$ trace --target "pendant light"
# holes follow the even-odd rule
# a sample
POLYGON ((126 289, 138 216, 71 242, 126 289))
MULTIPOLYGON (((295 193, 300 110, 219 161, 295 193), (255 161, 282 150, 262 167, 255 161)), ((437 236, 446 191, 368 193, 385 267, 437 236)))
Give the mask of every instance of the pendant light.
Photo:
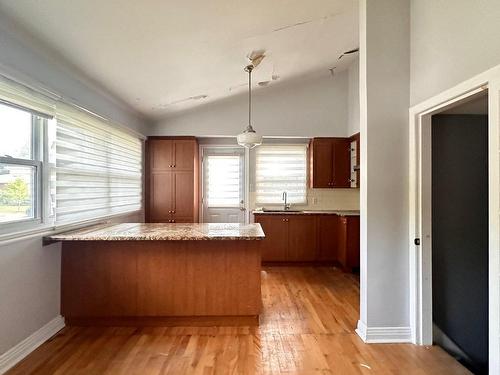
POLYGON ((250 149, 260 145, 262 142, 262 136, 258 135, 253 128, 251 124, 251 73, 254 68, 254 64, 250 64, 243 69, 248 73, 248 82, 249 90, 248 101, 249 105, 248 118, 248 125, 242 134, 237 135, 237 143, 242 146, 250 149))

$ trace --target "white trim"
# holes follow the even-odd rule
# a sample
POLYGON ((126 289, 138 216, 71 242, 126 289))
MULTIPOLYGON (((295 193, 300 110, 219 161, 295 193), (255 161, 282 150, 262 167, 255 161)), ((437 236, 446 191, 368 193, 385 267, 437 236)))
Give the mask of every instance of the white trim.
POLYGON ((493 68, 455 86, 409 109, 409 117, 410 152, 409 159, 409 182, 410 186, 409 219, 410 241, 409 245, 410 273, 410 318, 412 343, 423 345, 432 345, 432 291, 431 268, 430 197, 429 190, 430 178, 428 165, 430 154, 429 132, 430 115, 458 102, 487 88, 489 88, 489 247, 489 371, 492 375, 500 373, 500 255, 499 247, 500 219, 500 160, 499 149, 500 103, 500 65, 493 68), (414 246, 413 238, 421 238, 421 246, 414 246))
POLYGON ((20 362, 23 359, 65 327, 64 318, 59 315, 12 348, 0 356, 0 374, 3 374, 20 362))
POLYGON ((409 327, 368 327, 365 323, 360 320, 357 327, 356 332, 364 342, 369 344, 376 343, 409 343, 412 341, 411 328, 409 327))

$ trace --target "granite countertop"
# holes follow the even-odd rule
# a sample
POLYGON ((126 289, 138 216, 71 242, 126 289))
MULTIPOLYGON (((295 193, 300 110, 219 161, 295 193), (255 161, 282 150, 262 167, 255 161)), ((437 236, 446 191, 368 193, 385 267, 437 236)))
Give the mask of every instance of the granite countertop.
POLYGON ((123 223, 119 224, 102 224, 66 232, 46 237, 52 241, 119 241, 168 240, 172 241, 183 240, 259 240, 264 238, 265 236, 260 224, 206 223, 189 223, 185 224, 177 223, 123 223))
POLYGON ((350 216, 359 216, 361 211, 355 210, 302 210, 294 211, 293 209, 290 211, 269 211, 255 210, 252 212, 253 214, 276 215, 329 215, 350 216))

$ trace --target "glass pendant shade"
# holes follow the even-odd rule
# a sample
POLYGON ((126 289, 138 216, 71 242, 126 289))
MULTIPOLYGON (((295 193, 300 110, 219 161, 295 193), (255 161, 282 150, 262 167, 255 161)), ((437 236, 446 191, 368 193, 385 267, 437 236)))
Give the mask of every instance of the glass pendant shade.
POLYGON ((242 146, 250 149, 260 145, 261 143, 262 145, 262 136, 257 134, 253 129, 251 126, 248 126, 246 130, 242 133, 237 136, 237 143, 242 146))

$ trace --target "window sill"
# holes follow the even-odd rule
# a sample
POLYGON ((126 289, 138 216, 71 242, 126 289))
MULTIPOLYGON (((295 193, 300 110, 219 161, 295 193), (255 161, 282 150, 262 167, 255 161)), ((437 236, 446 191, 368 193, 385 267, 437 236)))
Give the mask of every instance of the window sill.
POLYGON ((70 230, 79 229, 92 225, 108 223, 113 219, 135 215, 140 215, 144 211, 140 210, 111 215, 98 218, 99 219, 88 220, 76 223, 66 224, 58 226, 41 224, 35 228, 6 234, 0 235, 0 246, 7 245, 16 242, 26 240, 37 237, 43 237, 59 233, 70 230))

